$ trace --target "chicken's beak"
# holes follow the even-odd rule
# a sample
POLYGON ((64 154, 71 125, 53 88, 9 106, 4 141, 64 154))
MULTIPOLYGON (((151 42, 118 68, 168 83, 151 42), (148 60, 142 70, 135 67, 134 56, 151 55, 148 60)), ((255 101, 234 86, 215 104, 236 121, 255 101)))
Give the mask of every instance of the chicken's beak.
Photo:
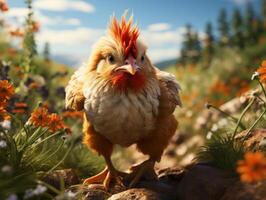
POLYGON ((136 59, 131 56, 129 56, 129 58, 125 60, 125 65, 121 66, 117 68, 116 67, 116 71, 124 71, 132 75, 134 75, 137 71, 139 68, 136 63, 136 59))
POLYGON ((124 71, 130 73, 132 75, 134 75, 136 73, 137 69, 137 68, 129 64, 125 65, 122 66, 117 68, 116 71, 124 71))

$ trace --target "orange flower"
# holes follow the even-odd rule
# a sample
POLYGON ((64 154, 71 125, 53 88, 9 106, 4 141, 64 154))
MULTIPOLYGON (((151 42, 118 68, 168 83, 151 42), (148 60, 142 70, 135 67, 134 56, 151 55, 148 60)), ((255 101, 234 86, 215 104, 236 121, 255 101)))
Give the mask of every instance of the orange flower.
POLYGON ((32 82, 31 84, 30 82, 29 88, 33 89, 37 89, 41 87, 40 86, 37 82, 32 82))
POLYGON ((5 120, 9 120, 10 118, 10 117, 7 112, 3 107, 0 107, 0 122, 4 121, 5 120))
POLYGON ((40 23, 36 22, 33 22, 32 25, 32 31, 34 32, 38 32, 40 29, 40 23))
POLYGON ((5 12, 9 10, 8 4, 4 1, 6 0, 0 0, 0 10, 3 12, 5 12))
POLYGON ((48 110, 46 108, 40 107, 38 108, 31 113, 30 121, 33 125, 38 126, 46 127, 50 121, 50 116, 49 118, 48 110))
POLYGON ((5 101, 10 99, 14 94, 14 88, 12 84, 11 84, 6 80, 0 80, 0 101, 5 101))
POLYGON ((55 132, 61 129, 64 129, 64 124, 62 120, 59 115, 55 114, 57 113, 51 113, 53 114, 49 115, 49 121, 48 125, 49 129, 51 132, 55 132))
POLYGON ((264 60, 261 65, 257 70, 257 71, 259 74, 260 81, 263 83, 266 83, 266 60, 264 60))
POLYGON ((240 175, 240 178, 242 182, 250 183, 266 179, 266 158, 262 152, 247 152, 244 157, 244 160, 239 161, 238 164, 237 171, 240 175))
POLYGON ((13 30, 10 30, 9 32, 10 36, 15 37, 19 37, 17 38, 22 37, 24 36, 24 31, 22 29, 18 28, 17 28, 13 30))
POLYGON ((25 113, 28 107, 26 103, 22 102, 17 102, 16 104, 15 102, 14 109, 11 111, 14 113, 20 114, 25 113))
POLYGON ((6 100, 2 100, 4 101, 0 101, 0 108, 5 108, 7 105, 8 104, 6 100))

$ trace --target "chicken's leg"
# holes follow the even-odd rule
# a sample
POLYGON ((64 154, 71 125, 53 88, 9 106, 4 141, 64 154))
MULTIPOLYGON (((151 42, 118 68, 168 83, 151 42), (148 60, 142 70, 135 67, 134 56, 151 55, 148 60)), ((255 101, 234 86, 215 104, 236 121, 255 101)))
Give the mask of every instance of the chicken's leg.
POLYGON ((157 176, 154 169, 155 161, 151 159, 149 159, 136 166, 133 166, 131 169, 131 173, 127 176, 125 178, 128 183, 129 181, 129 188, 135 187, 138 182, 139 182, 141 178, 145 178, 147 180, 156 180, 157 178, 157 176))
POLYGON ((103 171, 96 175, 92 177, 88 178, 84 180, 83 184, 88 184, 99 183, 103 183, 103 186, 107 189, 109 188, 110 184, 111 181, 114 180, 120 185, 123 186, 122 180, 122 176, 126 175, 124 173, 119 171, 115 169, 112 163, 110 158, 105 158, 106 163, 107 165, 103 171))
POLYGON ((121 177, 123 173, 116 170, 113 165, 111 161, 111 156, 113 149, 113 144, 112 144, 105 138, 100 134, 96 132, 92 125, 91 125, 87 119, 86 114, 84 122, 83 127, 84 136, 83 141, 85 145, 94 150, 98 153, 104 157, 107 166, 106 167, 103 171, 96 175, 92 177, 85 179, 83 183, 85 184, 102 183, 108 190, 111 180, 115 180, 119 182, 121 185, 121 177))
POLYGON ((172 115, 165 118, 161 118, 157 121, 155 130, 146 138, 142 140, 137 143, 137 148, 144 154, 149 155, 150 158, 139 165, 135 167, 133 167, 132 173, 128 176, 126 178, 128 183, 129 180, 129 187, 132 187, 136 185, 143 176, 146 179, 157 179, 157 176, 154 170, 154 168, 155 162, 159 162, 163 153, 164 150, 168 144, 170 139, 175 132, 175 131, 177 127, 177 122, 174 117, 173 115, 172 115))

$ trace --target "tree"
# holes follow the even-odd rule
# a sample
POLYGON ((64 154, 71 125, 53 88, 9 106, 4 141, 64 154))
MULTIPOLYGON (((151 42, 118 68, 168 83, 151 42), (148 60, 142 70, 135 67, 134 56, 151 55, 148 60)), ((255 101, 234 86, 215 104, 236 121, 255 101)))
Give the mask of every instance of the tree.
POLYGON ((22 64, 26 73, 30 72, 31 71, 33 66, 32 65, 31 67, 33 58, 37 53, 37 51, 35 39, 35 34, 32 27, 33 27, 34 23, 33 16, 32 4, 32 0, 26 0, 26 3, 29 11, 27 16, 26 18, 25 29, 25 33, 23 41, 23 57, 22 64))
POLYGON ((244 26, 245 30, 244 32, 245 36, 245 39, 246 43, 250 44, 254 44, 258 41, 256 41, 255 22, 256 20, 254 11, 251 3, 249 2, 246 7, 245 22, 244 26))
POLYGON ((218 24, 219 38, 219 42, 221 46, 225 46, 229 44, 229 25, 227 19, 227 14, 225 9, 223 9, 225 8, 221 9, 218 19, 218 24))
POLYGON ((50 61, 50 45, 47 41, 44 46, 43 55, 43 56, 45 60, 46 61, 50 61))
POLYGON ((245 45, 244 44, 243 26, 243 22, 241 14, 239 10, 240 9, 235 9, 233 13, 232 24, 232 38, 233 44, 237 47, 241 49, 243 49, 245 45))
POLYGON ((205 32, 206 36, 204 41, 205 45, 204 54, 204 58, 206 62, 207 66, 211 62, 213 54, 214 54, 214 40, 212 24, 209 21, 206 25, 205 32))
POLYGON ((189 25, 186 25, 186 31, 184 37, 184 39, 181 50, 181 62, 185 64, 185 63, 190 62, 195 63, 199 61, 201 50, 201 45, 198 36, 197 32, 193 32, 192 29, 191 25, 187 24, 189 25))
POLYGON ((262 11, 263 21, 266 22, 266 0, 262 0, 262 4, 261 8, 262 6, 262 11))

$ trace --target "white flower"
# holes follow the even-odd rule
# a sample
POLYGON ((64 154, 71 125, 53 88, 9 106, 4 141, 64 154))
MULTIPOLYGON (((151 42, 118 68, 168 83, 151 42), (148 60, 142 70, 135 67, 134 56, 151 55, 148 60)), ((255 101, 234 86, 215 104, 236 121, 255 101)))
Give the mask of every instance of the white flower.
POLYGON ((11 127, 11 121, 9 120, 4 120, 4 121, 0 123, 0 124, 4 129, 8 129, 8 131, 11 127))
POLYGON ((36 185, 38 186, 34 189, 27 189, 25 192, 24 199, 28 199, 34 196, 37 196, 42 194, 47 191, 47 188, 46 187, 41 185, 36 185))
POLYGON ((214 132, 218 130, 218 128, 217 124, 213 124, 212 128, 211 129, 212 132, 214 132))
POLYGON ((260 74, 256 71, 257 72, 254 72, 251 78, 251 80, 255 80, 259 75, 260 74))
POLYGON ((76 193, 72 192, 73 191, 69 191, 65 194, 67 194, 67 197, 72 198, 76 196, 76 193))
POLYGON ((45 192, 46 190, 47 192, 47 188, 46 187, 41 185, 37 185, 36 189, 34 191, 35 194, 38 195, 39 195, 45 192))
POLYGON ((10 195, 5 199, 8 200, 18 200, 18 198, 16 194, 12 194, 10 195))
POLYGON ((11 166, 9 165, 5 165, 1 168, 1 172, 8 174, 11 174, 12 172, 13 171, 11 166))
POLYGON ((206 139, 211 139, 211 138, 213 134, 211 131, 209 131, 206 136, 206 139))
POLYGON ((7 147, 7 144, 5 140, 0 140, 0 148, 4 148, 7 147))

